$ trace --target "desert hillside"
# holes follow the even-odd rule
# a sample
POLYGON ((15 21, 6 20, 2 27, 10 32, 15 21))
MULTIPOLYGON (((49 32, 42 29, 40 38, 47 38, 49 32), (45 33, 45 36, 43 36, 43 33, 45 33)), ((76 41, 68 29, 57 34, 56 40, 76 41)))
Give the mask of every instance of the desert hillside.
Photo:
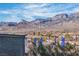
POLYGON ((68 32, 79 31, 79 12, 75 13, 67 14, 58 14, 54 16, 46 18, 38 18, 34 20, 29 22, 25 20, 23 20, 20 22, 19 23, 15 22, 0 22, 0 33, 22 33, 20 34, 24 33, 22 34, 27 33, 31 31, 64 31, 68 32))

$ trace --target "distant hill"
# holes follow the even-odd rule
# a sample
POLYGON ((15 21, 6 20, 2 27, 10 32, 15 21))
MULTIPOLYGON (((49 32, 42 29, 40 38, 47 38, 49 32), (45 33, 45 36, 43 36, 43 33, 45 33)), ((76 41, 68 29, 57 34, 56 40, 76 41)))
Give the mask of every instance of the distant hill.
POLYGON ((9 29, 13 30, 11 29, 17 30, 30 31, 45 31, 43 30, 50 31, 79 31, 79 12, 75 13, 67 14, 66 13, 60 14, 58 14, 52 17, 44 18, 38 18, 30 22, 26 21, 27 20, 22 20, 22 21, 18 23, 16 22, 0 22, 0 28, 7 28, 9 31, 9 29))

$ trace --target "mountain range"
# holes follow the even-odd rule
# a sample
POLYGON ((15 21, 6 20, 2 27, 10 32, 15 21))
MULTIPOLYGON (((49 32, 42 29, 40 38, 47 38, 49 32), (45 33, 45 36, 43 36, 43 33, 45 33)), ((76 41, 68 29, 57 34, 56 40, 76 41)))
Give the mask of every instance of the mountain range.
POLYGON ((70 31, 68 32, 73 31, 79 31, 79 12, 74 13, 66 14, 67 13, 58 14, 54 16, 46 18, 38 18, 34 20, 29 22, 25 20, 23 20, 20 22, 19 23, 15 22, 0 22, 0 31, 4 31, 5 29, 5 31, 10 30, 15 31, 13 30, 18 30, 20 33, 21 29, 23 31, 27 31, 25 32, 30 31, 70 31))

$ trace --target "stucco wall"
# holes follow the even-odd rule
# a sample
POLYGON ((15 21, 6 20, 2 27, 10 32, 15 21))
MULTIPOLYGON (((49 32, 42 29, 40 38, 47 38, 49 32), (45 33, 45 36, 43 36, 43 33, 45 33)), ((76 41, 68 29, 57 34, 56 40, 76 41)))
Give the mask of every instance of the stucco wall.
POLYGON ((1 35, 0 33, 0 55, 4 55, 8 56, 6 55, 11 56, 23 56, 25 51, 25 50, 24 46, 25 48, 24 42, 25 36, 20 36, 22 35, 18 36, 20 35, 11 35, 5 34, 7 35, 3 34, 1 35))

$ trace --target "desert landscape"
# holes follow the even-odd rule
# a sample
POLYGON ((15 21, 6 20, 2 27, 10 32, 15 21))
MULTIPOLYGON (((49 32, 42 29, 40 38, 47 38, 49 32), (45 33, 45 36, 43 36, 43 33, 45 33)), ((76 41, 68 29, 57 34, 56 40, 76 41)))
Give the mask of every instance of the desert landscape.
POLYGON ((28 56, 79 56, 79 4, 73 4, 75 3, 70 4, 60 3, 61 4, 57 3, 53 4, 54 3, 48 3, 46 4, 42 3, 38 4, 32 3, 27 3, 25 4, 0 4, 0 17, 1 15, 0 20, 0 34, 8 34, 21 35, 25 35, 25 54, 23 55, 28 56))
POLYGON ((79 18, 78 18, 79 16, 78 11, 77 13, 73 13, 73 15, 62 14, 58 14, 53 17, 52 17, 45 19, 37 19, 33 21, 29 22, 25 20, 23 20, 20 22, 19 23, 15 22, 0 22, 0 33, 9 34, 17 34, 22 35, 22 34, 26 36, 25 41, 25 54, 28 55, 48 55, 50 56, 55 55, 53 56, 58 55, 58 56, 61 55, 79 55, 78 53, 79 49, 79 30, 78 32, 79 27, 78 22, 79 24, 79 18), (65 40, 65 44, 64 48, 61 47, 62 37, 63 34, 65 40), (41 48, 38 46, 40 46, 39 44, 41 37, 43 41, 42 42, 43 46, 42 44, 43 47, 41 48), (42 50, 44 49, 48 51, 46 53, 43 51, 42 50), (36 39, 35 43, 36 42, 39 42, 34 44, 34 41, 35 37, 36 39), (56 51, 54 50, 55 48, 56 50, 56 51), (52 47, 55 46, 54 48, 52 47), (42 52, 39 51, 41 50, 42 52), (55 42, 56 40, 56 44, 55 42))

